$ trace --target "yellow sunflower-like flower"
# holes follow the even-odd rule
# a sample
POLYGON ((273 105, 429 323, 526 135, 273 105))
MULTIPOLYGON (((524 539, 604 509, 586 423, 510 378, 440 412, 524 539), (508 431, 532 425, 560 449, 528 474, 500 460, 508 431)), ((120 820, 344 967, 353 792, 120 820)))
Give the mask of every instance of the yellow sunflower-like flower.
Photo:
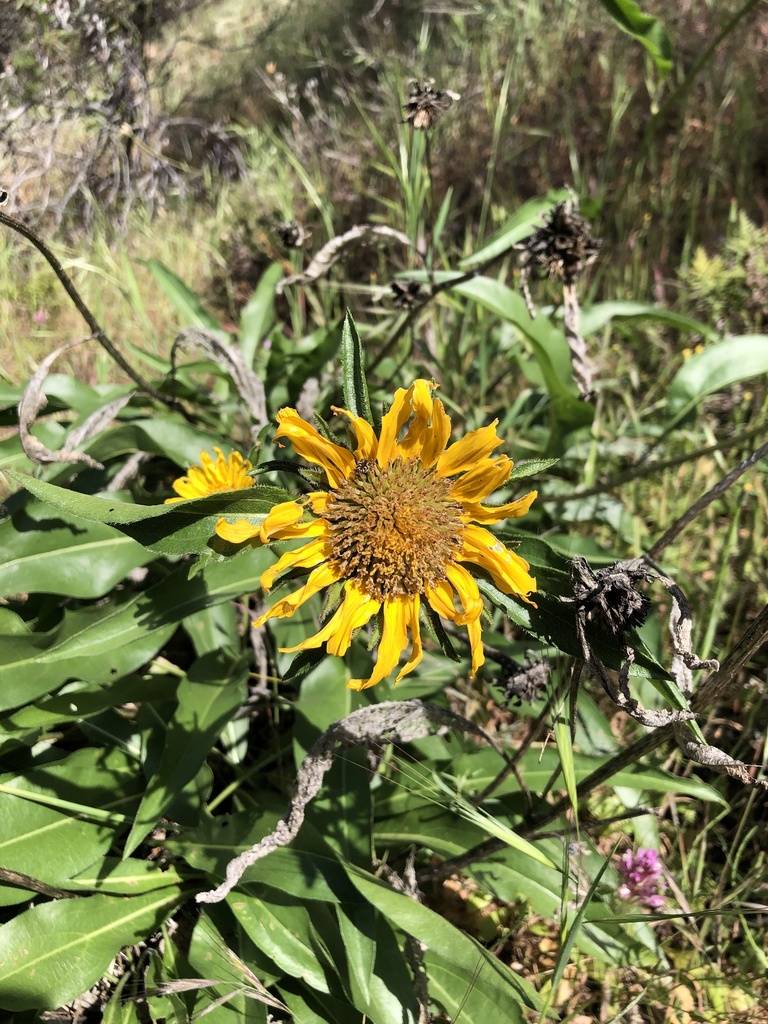
POLYGON ((261 543, 300 538, 308 543, 287 552, 261 576, 261 586, 268 591, 278 577, 290 569, 310 570, 305 585, 280 601, 253 623, 257 627, 274 617, 289 617, 316 592, 343 582, 343 601, 317 633, 286 651, 299 651, 323 645, 334 656, 344 656, 356 631, 380 613, 381 631, 377 661, 370 678, 351 680, 347 686, 358 690, 373 686, 392 672, 411 639, 412 651, 395 682, 413 670, 423 657, 419 618, 422 600, 440 616, 468 629, 474 675, 484 661, 480 619, 483 606, 478 586, 464 564, 473 564, 487 571, 500 591, 528 600, 537 587, 528 563, 482 526, 525 515, 536 496, 535 491, 509 504, 487 507, 480 502, 507 480, 514 465, 507 456, 491 454, 502 442, 495 432, 497 422, 469 433, 448 448, 451 425, 442 403, 432 397, 433 384, 419 379, 410 388, 397 391, 391 408, 383 418, 379 438, 368 422, 341 408, 332 411, 350 420, 358 442, 354 452, 327 439, 289 407, 279 412, 277 438, 289 438, 298 454, 324 470, 329 489, 314 491, 300 500, 276 504, 259 527, 243 520, 231 524, 222 518, 215 528, 218 535, 232 543, 261 543))
POLYGON ((191 466, 186 475, 176 479, 171 486, 178 496, 166 499, 165 504, 201 497, 220 492, 240 489, 252 486, 255 481, 248 474, 253 465, 238 452, 232 452, 226 460, 219 447, 214 446, 213 450, 217 456, 215 464, 208 452, 202 451, 200 457, 202 466, 191 466))

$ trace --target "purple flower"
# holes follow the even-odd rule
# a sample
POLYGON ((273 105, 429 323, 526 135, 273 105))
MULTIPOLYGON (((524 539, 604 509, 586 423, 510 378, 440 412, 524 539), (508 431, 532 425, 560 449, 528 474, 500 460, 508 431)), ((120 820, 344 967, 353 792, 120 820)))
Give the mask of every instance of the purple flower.
POLYGON ((651 909, 659 909, 665 902, 666 882, 662 879, 663 867, 659 853, 651 849, 638 848, 635 854, 629 849, 621 856, 618 870, 623 880, 617 890, 619 898, 624 900, 635 899, 651 909))

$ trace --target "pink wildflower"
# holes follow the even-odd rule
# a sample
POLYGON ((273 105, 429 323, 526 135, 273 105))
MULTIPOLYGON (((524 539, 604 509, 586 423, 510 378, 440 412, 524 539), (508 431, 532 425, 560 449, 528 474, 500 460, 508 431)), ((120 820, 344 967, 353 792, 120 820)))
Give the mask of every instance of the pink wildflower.
POLYGON ((627 849, 620 859, 619 872, 623 879, 617 890, 619 898, 625 900, 634 899, 652 909, 659 909, 665 901, 666 882, 662 879, 663 867, 659 853, 651 849, 638 848, 636 854, 627 849))

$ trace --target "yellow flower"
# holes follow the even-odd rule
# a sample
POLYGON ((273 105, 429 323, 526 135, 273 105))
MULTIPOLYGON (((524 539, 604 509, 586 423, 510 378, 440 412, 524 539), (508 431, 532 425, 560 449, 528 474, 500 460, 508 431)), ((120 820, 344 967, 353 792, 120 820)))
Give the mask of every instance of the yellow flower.
POLYGON ((191 466, 186 475, 175 480, 172 486, 179 497, 168 498, 165 503, 172 503, 184 500, 202 497, 215 493, 251 487, 254 483, 253 478, 247 475, 253 465, 238 452, 232 452, 226 460, 220 448, 213 446, 217 457, 215 464, 207 452, 201 452, 200 459, 203 466, 191 466))
POLYGON ((279 411, 277 438, 289 438, 298 454, 324 471, 329 488, 275 506, 259 527, 243 520, 231 524, 222 518, 215 527, 218 535, 233 543, 302 539, 308 543, 287 552, 261 576, 261 587, 269 591, 277 577, 292 569, 310 570, 304 586, 279 601, 253 623, 257 628, 273 617, 290 617, 310 597, 334 584, 343 583, 343 600, 319 632, 287 651, 305 650, 325 645, 329 654, 344 656, 355 632, 379 614, 381 627, 377 661, 370 678, 351 680, 347 685, 358 690, 372 686, 391 674, 411 639, 412 651, 396 682, 416 667, 423 657, 419 618, 422 600, 438 615, 467 628, 472 654, 472 676, 483 663, 480 617, 483 607, 479 589, 464 563, 482 567, 501 591, 528 600, 537 587, 526 562, 481 525, 525 515, 536 496, 534 491, 507 505, 488 507, 480 502, 507 480, 514 465, 508 457, 491 454, 502 442, 496 433, 496 421, 447 447, 452 426, 441 402, 432 396, 433 385, 419 379, 408 389, 399 389, 383 420, 379 438, 367 421, 341 408, 332 411, 350 420, 358 442, 354 452, 325 438, 290 407, 279 411))

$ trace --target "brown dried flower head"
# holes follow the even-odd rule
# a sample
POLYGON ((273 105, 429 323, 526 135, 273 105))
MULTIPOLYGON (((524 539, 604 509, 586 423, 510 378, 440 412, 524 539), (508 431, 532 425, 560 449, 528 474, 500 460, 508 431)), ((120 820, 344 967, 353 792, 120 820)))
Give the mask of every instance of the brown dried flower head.
POLYGON ((443 113, 456 101, 460 99, 460 95, 450 90, 439 91, 433 90, 434 79, 428 79, 422 84, 415 80, 411 82, 411 89, 408 100, 404 106, 405 114, 404 122, 412 125, 416 129, 426 130, 433 126, 443 113))
POLYGON ((523 243, 517 247, 521 251, 520 264, 523 269, 538 278, 561 279, 567 285, 573 285, 586 266, 594 262, 600 249, 600 240, 592 235, 590 223, 579 214, 576 203, 572 200, 566 200, 555 206, 541 227, 523 243))
POLYGON ((285 247, 290 249, 302 247, 310 242, 312 233, 305 229, 294 220, 281 222, 275 225, 275 231, 281 242, 285 247))
POLYGON ((537 657, 534 652, 528 651, 521 665, 509 659, 509 666, 504 666, 507 670, 507 678, 504 684, 505 691, 502 706, 507 707, 511 704, 516 707, 523 703, 530 704, 540 698, 549 681, 551 669, 548 659, 537 657))
POLYGON ((645 567, 618 563, 596 571, 592 569, 584 558, 577 557, 572 560, 572 575, 573 589, 577 604, 587 623, 593 623, 603 628, 615 638, 621 640, 628 631, 643 624, 650 608, 650 600, 637 588, 640 583, 648 581, 652 575, 645 567))
POLYGON ((417 305, 421 300, 421 286, 419 282, 411 280, 394 280, 390 284, 394 306, 399 309, 410 309, 417 305))

